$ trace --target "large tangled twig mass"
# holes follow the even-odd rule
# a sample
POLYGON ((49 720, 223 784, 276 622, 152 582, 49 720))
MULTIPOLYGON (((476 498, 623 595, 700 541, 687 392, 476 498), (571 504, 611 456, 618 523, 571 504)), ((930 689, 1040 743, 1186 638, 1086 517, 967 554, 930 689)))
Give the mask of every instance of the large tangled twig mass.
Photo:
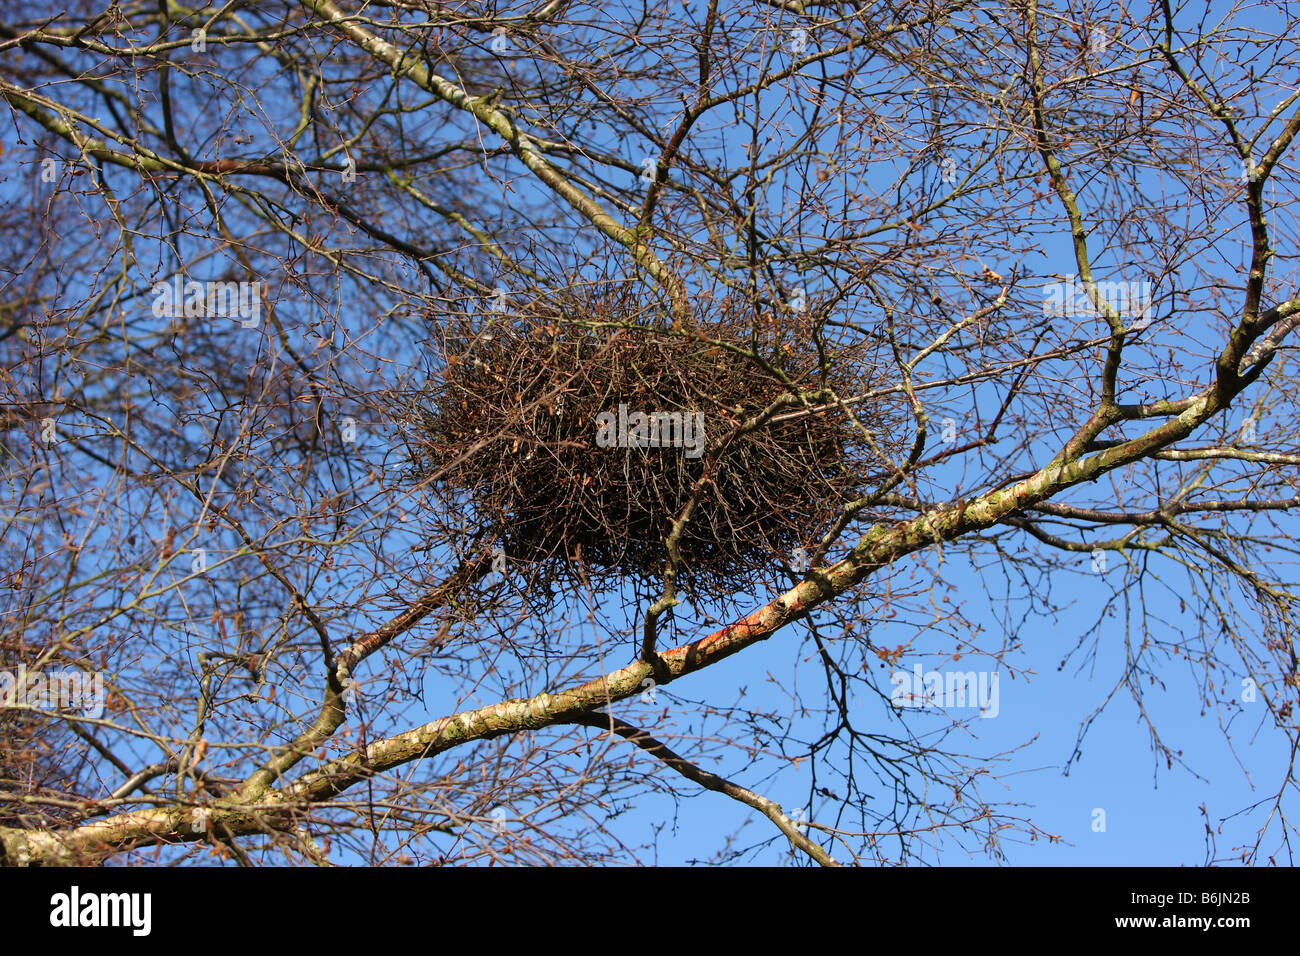
POLYGON ((884 459, 898 449, 898 405, 883 403, 837 404, 870 388, 877 365, 867 344, 848 347, 821 341, 821 324, 809 316, 786 315, 763 326, 716 318, 686 330, 638 324, 617 299, 527 310, 524 315, 446 318, 426 387, 404 398, 402 413, 414 480, 427 481, 445 495, 443 505, 471 512, 481 533, 499 544, 513 568, 524 564, 549 593, 552 585, 651 579, 664 575, 674 523, 684 519, 677 542, 679 583, 688 595, 736 594, 759 570, 788 567, 801 548, 809 554, 843 505, 859 497, 870 477, 890 468, 884 459))

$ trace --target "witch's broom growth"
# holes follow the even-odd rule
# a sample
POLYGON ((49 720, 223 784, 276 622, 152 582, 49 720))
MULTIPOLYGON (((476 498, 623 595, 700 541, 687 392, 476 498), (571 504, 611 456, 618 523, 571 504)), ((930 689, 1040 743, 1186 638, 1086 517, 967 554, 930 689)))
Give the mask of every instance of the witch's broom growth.
POLYGON ((664 573, 670 527, 693 501, 679 540, 680 585, 688 595, 722 597, 744 589, 758 571, 781 565, 799 548, 811 550, 844 503, 859 497, 869 476, 889 469, 881 457, 898 451, 898 402, 853 405, 857 425, 828 396, 850 398, 869 389, 877 368, 867 347, 841 348, 823 364, 808 321, 756 336, 752 327, 733 320, 706 321, 685 332, 637 326, 608 301, 577 308, 532 308, 524 315, 449 319, 426 387, 404 399, 403 418, 414 480, 428 480, 450 506, 472 514, 478 528, 503 549, 512 568, 527 565, 531 579, 549 593, 554 586, 655 579, 664 573))

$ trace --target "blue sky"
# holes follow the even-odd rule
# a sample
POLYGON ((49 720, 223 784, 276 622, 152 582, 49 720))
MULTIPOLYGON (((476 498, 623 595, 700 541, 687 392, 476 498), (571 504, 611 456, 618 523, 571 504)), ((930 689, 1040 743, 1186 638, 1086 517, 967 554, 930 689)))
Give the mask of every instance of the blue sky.
MULTIPOLYGON (((941 593, 981 635, 978 645, 986 654, 1013 637, 1019 642, 1003 663, 969 652, 957 663, 943 657, 960 631, 913 605, 894 618, 888 602, 862 603, 871 612, 869 634, 847 635, 821 611, 812 619, 846 662, 871 667, 876 686, 888 693, 892 671, 913 669, 998 671, 999 713, 983 720, 968 711, 949 711, 947 717, 969 718, 945 737, 947 745, 977 755, 1009 754, 978 782, 984 795, 1062 839, 1018 843, 1005 831, 999 862, 1026 865, 1133 865, 1199 863, 1205 858, 1206 821, 1199 809, 1204 803, 1221 858, 1245 842, 1268 811, 1230 820, 1218 834, 1219 821, 1271 795, 1289 758, 1285 738, 1272 729, 1264 704, 1242 702, 1239 673, 1220 674, 1204 707, 1205 686, 1180 655, 1166 654, 1158 669, 1160 681, 1145 688, 1145 708, 1166 746, 1181 754, 1186 766, 1169 767, 1152 750, 1151 737, 1134 701, 1122 687, 1089 727, 1078 757, 1073 756, 1080 728, 1119 683, 1126 667, 1125 646, 1178 638, 1193 629, 1196 608, 1179 569, 1153 564, 1166 580, 1149 576, 1141 593, 1146 617, 1119 599, 1119 613, 1111 616, 1101 610, 1126 580, 1127 568, 1113 552, 1104 571, 1093 570, 1089 553, 1058 554, 1059 564, 1050 574, 1051 598, 1034 594, 1057 609, 1020 619, 1030 588, 1041 581, 1014 582, 987 547, 974 554, 954 545, 943 556, 941 593), (896 665, 886 665, 875 650, 908 646, 896 665), (1232 719, 1230 748, 1220 724, 1232 719), (1105 831, 1096 829, 1103 811, 1105 831)), ((658 691, 653 702, 625 701, 614 711, 659 732, 686 757, 782 803, 788 811, 807 806, 811 822, 829 821, 839 797, 808 796, 813 779, 809 763, 777 770, 779 761, 753 761, 742 751, 692 743, 698 700, 770 714, 792 738, 808 741, 825 730, 823 715, 798 713, 790 698, 799 691, 813 707, 821 705, 823 678, 804 622, 799 622, 763 644, 658 691)), ((309 276, 298 283, 272 281, 279 317, 298 346, 329 333, 345 354, 334 369, 358 388, 381 387, 393 371, 417 376, 424 361, 417 346, 425 330, 398 317, 372 342, 365 337, 378 312, 397 305, 377 290, 334 286, 309 276), (324 323, 309 293, 320 296, 333 314, 324 323), (366 354, 372 347, 387 365, 366 354)), ((610 827, 631 845, 650 840, 659 825, 670 827, 658 836, 654 859, 665 865, 709 860, 727 835, 743 827, 736 847, 756 847, 738 858, 744 862, 781 863, 790 860, 790 849, 768 821, 726 798, 678 780, 680 792, 694 795, 680 804, 652 794, 638 798, 610 827)), ((1158 255, 1142 261, 1129 260, 1111 233, 1099 229, 1097 263, 1106 276, 1130 280, 1155 276, 1157 324, 1150 334, 1151 348, 1129 352, 1138 374, 1156 376, 1157 346, 1178 345, 1191 371, 1203 377, 1211 353, 1197 344, 1219 342, 1221 330, 1201 312, 1185 318, 1173 293, 1195 281, 1194 275, 1161 273, 1158 255)), ((483 684, 451 667, 444 678, 426 677, 424 702, 405 699, 405 712, 380 727, 393 730, 446 714, 470 694, 483 703, 494 700, 496 674, 483 684)), ((1025 243, 1040 249, 1033 258, 988 256, 987 264, 998 270, 1025 268, 1041 279, 1074 272, 1062 216, 1026 224, 1025 243)), ((336 582, 324 578, 319 567, 294 565, 295 579, 323 606, 357 600, 374 615, 374 601, 391 582, 342 571, 336 582)), ((149 283, 175 268, 166 247, 172 240, 187 261, 207 250, 182 234, 163 241, 135 240, 145 273, 129 276, 142 298, 127 308, 146 312, 149 283)), ((502 673, 519 678, 534 692, 571 682, 576 674, 530 650, 502 662, 502 673)), ((872 163, 841 183, 832 176, 819 195, 829 206, 859 187, 885 192, 909 164, 887 160, 872 163)), ((395 432, 387 423, 362 421, 355 453, 364 465, 392 465, 402 457, 395 432)), ((859 685, 850 704, 855 723, 872 732, 907 736, 897 714, 859 685)), ((947 409, 967 428, 963 413, 977 406, 986 418, 995 410, 1006 383, 995 382, 964 393, 955 391, 932 415, 947 409)), ((967 839, 916 845, 921 863, 988 864, 967 839)), ((6 130, 4 163, 12 199, 28 188, 35 151, 21 149, 6 130)), ((409 567, 417 530, 359 544, 357 556, 374 547, 397 566, 409 567)), ((599 126, 592 139, 638 169, 649 146, 599 126)), ((933 472, 926 489, 943 502, 979 480, 954 467, 933 472)), ((716 159, 738 162, 744 144, 725 126, 700 131, 716 159)), ((937 554, 927 552, 901 561, 892 578, 924 584, 936 574, 937 554)), ((979 159, 978 135, 958 134, 944 146, 963 176, 979 159)), ((940 188, 928 160, 905 177, 899 193, 912 200, 940 188)), ((1222 278, 1233 281, 1241 218, 1223 222, 1228 231, 1212 252, 1223 257, 1222 278)), ((513 240, 528 236, 504 199, 495 209, 484 199, 483 216, 513 240)), ((1044 426, 1030 443, 1032 461, 1044 462, 1073 421, 1044 426)), ((515 195, 539 204, 551 201, 508 159, 492 169, 510 174, 515 195)), ((771 95, 771 120, 797 124, 803 103, 787 100, 785 89, 771 95)), ((178 420, 211 413, 227 395, 201 395, 194 407, 157 410, 178 420)), ((237 558, 227 577, 214 573, 199 600, 230 601, 237 558)), ((946 726, 945 714, 909 713, 906 726, 918 734, 933 735, 946 726)), ((1017 570, 1017 556, 1045 553, 1022 534, 1006 538, 1008 570, 1017 570)), ((765 199, 769 208, 797 208, 790 195, 799 185, 794 178, 776 183, 765 199)), ((295 104, 272 99, 266 103, 268 124, 293 125, 295 104)), ((679 640, 696 638, 708 633, 686 606, 678 612, 679 640)), ((1136 188, 1157 192, 1174 182, 1160 168, 1144 168, 1136 188)), ((395 205, 389 229, 416 235, 424 224, 395 205)), ((632 624, 617 606, 631 595, 623 593, 601 609, 611 630, 632 624)), ((635 650, 627 643, 606 648, 605 669, 629 663, 635 650)), ((673 781, 673 774, 637 753, 630 767, 673 781)), ((160 600, 157 609, 180 618, 193 611, 173 594, 160 600)), ((240 73, 250 87, 269 82, 275 72, 265 65, 240 73)), ((1271 78, 1262 99, 1271 104, 1295 76, 1271 78)), ((206 146, 235 130, 229 118, 206 129, 206 146)), ((790 245, 819 243, 815 222, 806 235, 791 226, 790 245)), ((1221 578, 1221 590, 1248 622, 1254 615, 1221 578)), ((65 282, 64 292, 73 299, 96 281, 80 277, 65 282)), ((470 645, 462 650, 472 667, 496 660, 470 645)), ((178 425, 200 454, 204 439, 192 422, 178 425)), ((223 263, 219 257, 194 268, 195 276, 217 276, 223 263)), ((384 266, 418 284, 415 270, 400 260, 384 266)), ((1289 198, 1295 182, 1289 170, 1279 176, 1282 202, 1289 198)), ((134 326, 136 336, 162 334, 144 316, 134 326)), ((835 773, 822 770, 817 784, 841 793, 835 773)), ((558 616, 538 627, 582 626, 578 618, 558 616)), ((1063 388, 1074 386, 1075 366, 1059 364, 1063 388)), ((1283 214, 1278 235, 1288 238, 1295 234, 1293 217, 1283 214)), ((1087 182, 1079 187, 1084 205, 1102 201, 1087 182)), ((808 295, 825 294, 827 283, 806 276, 808 295)), ((864 786, 884 803, 890 798, 884 783, 864 786)), ((337 487, 348 479, 322 476, 316 490, 337 487)), ((71 432, 96 426, 73 418, 60 425, 71 432)), ((204 236, 203 210, 189 210, 200 238, 204 236)), ((218 555, 235 543, 207 538, 207 545, 218 555)), ((197 647, 187 646, 176 658, 193 666, 197 647)), ((579 276, 591 277, 609 263, 579 267, 579 276)), ((1290 429, 1289 422, 1263 421, 1260 429, 1290 429)), ((771 47, 773 63, 788 60, 779 43, 771 47)), ((316 690, 308 681, 301 690, 308 708, 316 690)), ((345 395, 331 411, 336 418, 348 412, 345 395)), ((874 307, 864 299, 849 306, 865 315, 874 307)), ((615 751, 624 757, 635 753, 631 745, 619 742, 615 751)), ((391 498, 371 502, 377 510, 395 506, 391 498)), ((348 627, 362 625, 360 615, 339 622, 348 627)), ((382 665, 376 656, 358 676, 382 665)), ((507 55, 502 69, 520 69, 507 55)), ((1282 517, 1278 526, 1290 530, 1292 518, 1282 517)), ((924 124, 917 123, 915 138, 924 139, 924 124)), ((1163 394, 1163 382, 1143 383, 1163 394)), ((597 664, 583 659, 586 677, 597 664)), ((553 731, 540 731, 535 738, 544 742, 553 731)), ((109 171, 115 184, 126 174, 109 171)), ((415 647, 423 634, 405 638, 415 647)), ((472 208, 474 197, 456 197, 472 208)), ((359 242, 355 233, 335 236, 359 242)), ((203 103, 187 104, 200 115, 203 103)), ((197 614, 200 630, 212 632, 197 614)), ((1265 12, 1254 24, 1270 22, 1265 12)))

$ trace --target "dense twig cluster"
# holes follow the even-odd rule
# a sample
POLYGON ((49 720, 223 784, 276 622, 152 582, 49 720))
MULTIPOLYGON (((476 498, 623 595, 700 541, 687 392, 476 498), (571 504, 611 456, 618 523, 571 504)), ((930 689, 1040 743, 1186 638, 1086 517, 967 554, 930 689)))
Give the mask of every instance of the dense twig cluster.
POLYGON ((664 573, 674 523, 682 521, 676 546, 682 587, 689 593, 719 596, 736 592, 756 570, 785 565, 799 547, 810 551, 842 506, 860 495, 865 476, 884 467, 880 456, 897 448, 896 406, 838 403, 867 389, 875 367, 869 346, 844 347, 821 340, 819 321, 793 313, 759 324, 717 317, 686 330, 639 324, 627 302, 603 299, 559 310, 532 307, 525 315, 451 319, 425 390, 406 399, 405 417, 414 478, 435 484, 501 546, 509 562, 525 564, 542 588, 583 580, 652 579, 664 573))
POLYGON ((66 804, 59 805, 59 796, 66 794, 75 783, 77 742, 72 732, 53 718, 32 712, 9 708, 6 692, 23 702, 22 691, 16 681, 25 680, 24 664, 39 672, 32 647, 23 647, 21 640, 0 638, 0 672, 8 672, 9 681, 0 673, 0 826, 49 826, 72 819, 77 815, 66 804))

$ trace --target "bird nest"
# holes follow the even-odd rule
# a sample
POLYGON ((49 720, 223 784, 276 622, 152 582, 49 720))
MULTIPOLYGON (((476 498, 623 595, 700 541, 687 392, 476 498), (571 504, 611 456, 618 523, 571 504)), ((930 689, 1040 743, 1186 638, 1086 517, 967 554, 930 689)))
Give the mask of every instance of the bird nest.
POLYGON ((686 330, 639 326, 607 301, 527 314, 446 319, 425 386, 404 398, 400 409, 411 465, 408 476, 445 495, 444 506, 464 515, 502 550, 510 573, 524 570, 549 598, 559 586, 596 586, 662 579, 670 554, 668 540, 676 528, 677 585, 691 599, 734 595, 776 567, 803 569, 799 548, 809 555, 845 504, 859 497, 874 472, 877 479, 898 449, 898 402, 838 404, 830 395, 846 399, 870 390, 879 375, 872 346, 815 346, 812 320, 795 314, 768 321, 761 335, 752 324, 718 318, 686 330))

